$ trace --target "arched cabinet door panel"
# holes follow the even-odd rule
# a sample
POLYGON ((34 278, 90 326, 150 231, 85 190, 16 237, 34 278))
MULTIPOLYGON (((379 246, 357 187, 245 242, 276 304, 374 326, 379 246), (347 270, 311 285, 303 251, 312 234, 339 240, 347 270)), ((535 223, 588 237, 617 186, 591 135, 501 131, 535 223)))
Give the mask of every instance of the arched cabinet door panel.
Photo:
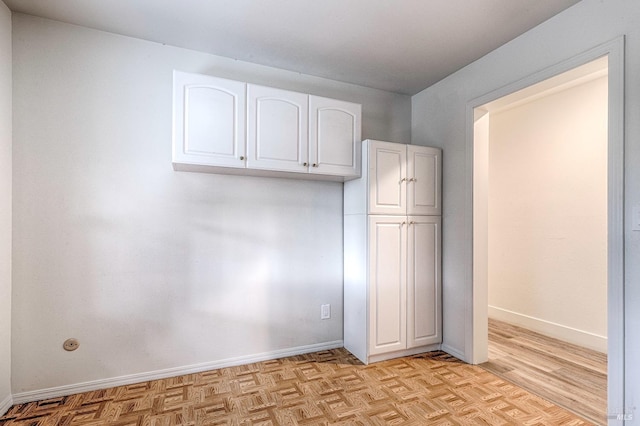
POLYGON ((246 85, 240 82, 202 75, 174 71, 174 113, 173 164, 210 165, 237 168, 245 168, 245 97, 246 85))
POLYGON ((248 115, 248 167, 254 169, 260 169, 299 172, 306 173, 308 166, 308 95, 284 90, 249 84, 247 89, 248 115))
POLYGON ((361 136, 361 105, 343 101, 310 95, 309 100, 309 160, 310 166, 309 173, 356 177, 360 176, 360 158, 361 152, 359 144, 361 136))

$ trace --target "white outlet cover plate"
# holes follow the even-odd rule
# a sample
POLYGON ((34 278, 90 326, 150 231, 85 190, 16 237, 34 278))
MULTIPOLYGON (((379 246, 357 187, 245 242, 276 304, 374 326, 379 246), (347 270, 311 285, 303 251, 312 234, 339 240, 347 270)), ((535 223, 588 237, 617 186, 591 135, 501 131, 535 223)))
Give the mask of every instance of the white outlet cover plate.
POLYGON ((331 315, 330 306, 330 304, 323 304, 325 305, 321 305, 321 319, 330 319, 331 315))

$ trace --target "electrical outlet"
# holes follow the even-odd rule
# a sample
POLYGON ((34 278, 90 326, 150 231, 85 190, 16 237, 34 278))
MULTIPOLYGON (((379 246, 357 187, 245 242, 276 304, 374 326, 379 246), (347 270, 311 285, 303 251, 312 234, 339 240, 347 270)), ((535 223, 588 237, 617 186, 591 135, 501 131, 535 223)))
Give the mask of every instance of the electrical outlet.
POLYGON ((330 304, 324 304, 322 305, 321 306, 321 319, 330 319, 331 317, 331 308, 330 304))

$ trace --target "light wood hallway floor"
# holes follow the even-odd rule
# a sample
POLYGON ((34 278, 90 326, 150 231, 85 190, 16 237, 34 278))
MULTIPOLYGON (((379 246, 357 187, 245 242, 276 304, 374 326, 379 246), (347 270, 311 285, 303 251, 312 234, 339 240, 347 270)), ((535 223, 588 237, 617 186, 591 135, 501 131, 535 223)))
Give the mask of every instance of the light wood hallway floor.
POLYGON ((605 354, 567 343, 518 327, 503 322, 489 319, 489 362, 479 365, 498 376, 575 413, 599 425, 607 424, 607 358, 605 354))
POLYGON ((88 425, 147 425, 151 426, 194 425, 498 425, 586 425, 591 423, 477 366, 466 364, 443 352, 435 352, 381 362, 365 366, 343 348, 302 355, 96 391, 13 406, 0 421, 1 426, 88 425))

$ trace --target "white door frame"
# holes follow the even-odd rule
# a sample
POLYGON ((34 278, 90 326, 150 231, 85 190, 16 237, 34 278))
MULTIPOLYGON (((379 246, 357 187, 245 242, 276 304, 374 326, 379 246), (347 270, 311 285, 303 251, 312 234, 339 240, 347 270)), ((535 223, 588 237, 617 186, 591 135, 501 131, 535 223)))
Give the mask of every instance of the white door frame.
POLYGON ((624 199, 624 38, 623 36, 574 57, 475 99, 466 104, 466 163, 465 192, 466 202, 465 217, 467 241, 465 278, 469 286, 465 299, 465 361, 476 364, 487 360, 487 291, 486 279, 474 279, 473 221, 474 133, 474 109, 483 105, 604 56, 608 56, 608 266, 607 309, 608 315, 608 413, 624 413, 624 226, 623 221, 624 199))

